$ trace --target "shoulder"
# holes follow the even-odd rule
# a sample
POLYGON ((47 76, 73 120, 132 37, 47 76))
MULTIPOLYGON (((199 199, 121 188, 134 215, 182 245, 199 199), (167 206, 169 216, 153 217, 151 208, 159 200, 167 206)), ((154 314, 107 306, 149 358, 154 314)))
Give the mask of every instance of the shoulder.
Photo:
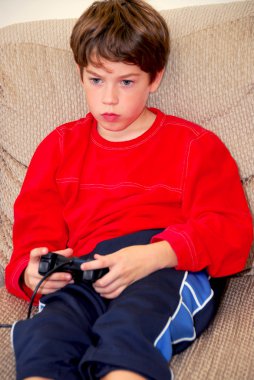
POLYGON ((225 147, 224 143, 221 140, 213 131, 209 130, 198 124, 192 121, 179 117, 172 115, 167 115, 160 111, 158 111, 160 115, 161 126, 165 133, 171 137, 174 137, 179 143, 181 142, 189 144, 195 144, 195 143, 203 145, 210 144, 220 145, 225 147))
POLYGON ((180 117, 165 114, 159 111, 160 127, 161 132, 160 139, 166 147, 170 144, 170 148, 174 150, 174 154, 186 160, 187 163, 190 160, 200 161, 204 160, 208 161, 211 160, 215 161, 222 160, 230 160, 233 158, 229 150, 223 141, 213 132, 193 122, 180 117))
POLYGON ((81 118, 76 120, 70 121, 59 126, 55 129, 59 134, 63 134, 67 132, 78 133, 76 132, 82 131, 85 129, 89 129, 89 127, 91 127, 93 123, 93 117, 91 113, 89 113, 83 118, 81 118))
POLYGON ((164 114, 163 125, 165 127, 170 127, 166 129, 171 129, 172 132, 175 132, 187 135, 191 138, 196 138, 206 133, 211 133, 208 130, 192 121, 179 117, 172 115, 168 115, 164 114))
POLYGON ((33 161, 35 163, 39 163, 43 162, 47 159, 57 164, 62 161, 63 156, 67 156, 71 155, 71 152, 76 152, 82 150, 86 146, 89 139, 90 132, 93 124, 93 119, 91 114, 89 114, 84 118, 68 122, 57 127, 43 139, 37 147, 31 159, 30 165, 33 161))
POLYGON ((65 138, 73 138, 73 137, 82 135, 83 136, 87 133, 89 133, 92 127, 93 123, 93 118, 91 114, 89 113, 85 118, 81 118, 76 120, 70 121, 60 125, 54 129, 43 139, 39 145, 45 145, 49 144, 49 145, 54 141, 58 141, 59 139, 61 140, 65 138))
POLYGON ((75 149, 83 143, 87 143, 90 135, 93 123, 93 118, 90 113, 84 118, 83 118, 65 123, 57 127, 49 134, 48 134, 40 144, 36 150, 44 149, 42 150, 49 149, 56 149, 63 153, 67 149, 75 149))
POLYGON ((93 124, 93 120, 94 120, 91 114, 89 114, 91 113, 87 114, 85 118, 81 118, 76 120, 65 123, 57 127, 54 131, 57 134, 62 137, 66 135, 71 136, 79 135, 84 133, 89 132, 93 124))

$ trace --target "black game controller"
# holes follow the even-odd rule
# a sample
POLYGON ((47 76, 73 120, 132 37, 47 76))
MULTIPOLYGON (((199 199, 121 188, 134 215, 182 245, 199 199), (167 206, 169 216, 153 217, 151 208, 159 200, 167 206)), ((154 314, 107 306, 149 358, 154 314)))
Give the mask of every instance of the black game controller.
POLYGON ((47 274, 51 270, 52 270, 61 264, 63 266, 56 271, 61 272, 67 272, 71 273, 75 282, 79 282, 83 281, 90 282, 94 282, 108 272, 108 269, 106 268, 94 270, 86 270, 84 271, 80 269, 81 264, 94 260, 90 257, 85 257, 79 258, 75 257, 67 258, 64 256, 53 252, 49 252, 48 254, 41 256, 39 267, 39 273, 43 276, 47 274))

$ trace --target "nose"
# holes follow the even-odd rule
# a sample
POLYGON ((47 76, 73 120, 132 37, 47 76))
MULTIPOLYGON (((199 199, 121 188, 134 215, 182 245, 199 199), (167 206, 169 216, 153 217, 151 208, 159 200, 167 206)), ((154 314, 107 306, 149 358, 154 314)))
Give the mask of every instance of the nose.
POLYGON ((105 86, 103 95, 103 99, 102 100, 104 104, 109 105, 116 105, 118 102, 118 95, 117 90, 114 85, 110 85, 112 84, 105 86))

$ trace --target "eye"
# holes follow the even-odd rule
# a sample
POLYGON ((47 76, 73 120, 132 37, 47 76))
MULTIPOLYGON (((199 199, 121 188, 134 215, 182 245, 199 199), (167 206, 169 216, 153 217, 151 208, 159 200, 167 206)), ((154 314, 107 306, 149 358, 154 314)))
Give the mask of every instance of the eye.
POLYGON ((122 80, 121 83, 123 87, 131 87, 134 83, 134 81, 132 80, 122 80))
POLYGON ((102 84, 102 79, 95 77, 91 78, 89 78, 89 80, 93 86, 94 85, 97 86, 102 84))

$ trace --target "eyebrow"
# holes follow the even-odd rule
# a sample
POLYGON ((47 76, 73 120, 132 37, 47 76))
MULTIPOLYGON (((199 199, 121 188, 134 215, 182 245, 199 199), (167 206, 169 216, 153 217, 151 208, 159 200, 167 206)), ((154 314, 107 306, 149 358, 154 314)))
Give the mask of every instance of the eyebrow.
MULTIPOLYGON (((133 77, 133 76, 137 77, 141 75, 138 73, 134 73, 130 72, 130 73, 125 74, 118 77, 119 79, 123 79, 129 77, 133 77)), ((87 73, 96 77, 100 77, 103 76, 91 70, 87 69, 86 70, 87 73)))

